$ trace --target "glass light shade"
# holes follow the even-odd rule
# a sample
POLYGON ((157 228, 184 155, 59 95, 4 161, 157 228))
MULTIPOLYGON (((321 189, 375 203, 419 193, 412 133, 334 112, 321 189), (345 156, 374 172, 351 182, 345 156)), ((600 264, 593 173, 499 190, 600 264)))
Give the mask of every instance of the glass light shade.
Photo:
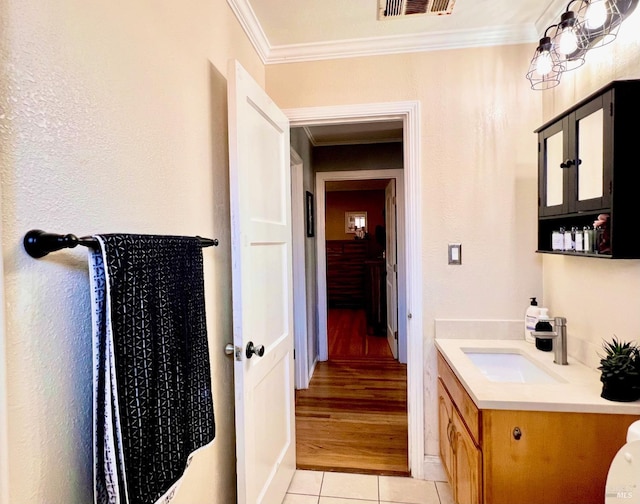
POLYGON ((530 81, 532 89, 539 90, 548 89, 557 86, 560 82, 562 72, 562 68, 559 63, 557 53, 554 51, 550 37, 544 37, 540 40, 539 45, 536 49, 528 71, 526 77, 530 81))
POLYGON ((557 26, 552 40, 552 44, 558 56, 559 63, 564 71, 568 71, 576 69, 584 64, 588 41, 582 30, 582 24, 578 22, 575 12, 569 10, 562 14, 560 23, 557 26))
POLYGON ((614 41, 616 37, 623 19, 634 10, 639 0, 583 0, 582 4, 578 12, 578 21, 587 40, 590 48, 596 48, 604 46, 614 41))
POLYGON ((593 0, 588 2, 585 11, 585 27, 591 31, 600 29, 606 22, 609 16, 607 9, 607 0, 593 0))
POLYGON ((578 48, 578 38, 575 31, 573 27, 566 27, 558 34, 558 40, 557 51, 564 55, 569 55, 575 52, 578 48))
POLYGON ((553 68, 553 64, 552 57, 549 51, 542 51, 538 56, 536 63, 536 72, 541 75, 545 76, 551 72, 553 68))

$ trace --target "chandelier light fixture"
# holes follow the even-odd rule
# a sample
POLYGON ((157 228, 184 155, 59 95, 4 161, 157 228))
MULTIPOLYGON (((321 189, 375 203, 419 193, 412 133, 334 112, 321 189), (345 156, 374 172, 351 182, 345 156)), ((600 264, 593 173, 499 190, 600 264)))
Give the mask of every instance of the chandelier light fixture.
POLYGON ((547 28, 536 49, 526 76, 530 82, 532 89, 539 90, 549 89, 558 85, 564 72, 574 70, 584 64, 587 51, 604 46, 615 40, 621 23, 635 8, 639 0, 571 0, 562 14, 559 22, 547 28))

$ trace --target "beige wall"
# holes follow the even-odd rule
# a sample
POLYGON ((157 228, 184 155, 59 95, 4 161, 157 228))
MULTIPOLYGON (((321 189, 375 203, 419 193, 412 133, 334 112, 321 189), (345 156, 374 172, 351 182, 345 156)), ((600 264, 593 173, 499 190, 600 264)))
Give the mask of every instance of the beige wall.
MULTIPOLYGON (((552 314, 567 317, 568 344, 570 354, 593 367, 597 366, 602 342, 615 336, 619 339, 640 341, 640 260, 611 261, 594 258, 578 258, 558 256, 545 256, 543 263, 544 302, 548 305, 552 314)), ((585 65, 563 76, 560 86, 544 93, 544 121, 550 119, 578 101, 615 79, 640 78, 640 9, 636 11, 623 23, 616 41, 609 45, 588 53, 585 65)))
POLYGON ((529 297, 542 295, 541 259, 536 253, 537 177, 535 128, 541 123, 542 95, 531 91, 524 76, 534 48, 528 45, 509 46, 266 66, 267 91, 280 107, 286 108, 394 101, 419 100, 421 108, 421 175, 423 290, 423 331, 425 343, 425 449, 427 454, 436 456, 438 452, 435 354, 433 343, 435 319, 523 319, 529 297), (463 243, 463 266, 447 266, 447 246, 448 242, 463 243))
POLYGON ((236 57, 258 82, 265 83, 263 66, 224 0, 80 2, 76 0, 0 1, 0 174, 2 178, 2 239, 6 316, 6 362, 0 363, 0 381, 6 363, 7 409, 0 411, 0 417, 8 420, 8 445, 0 448, 9 460, 9 503, 92 503, 91 362, 90 299, 85 249, 62 251, 37 261, 25 255, 20 242, 26 230, 33 228, 80 235, 104 232, 129 232, 198 235, 220 238, 220 247, 204 250, 207 315, 217 430, 214 445, 197 454, 176 499, 176 504, 235 502, 235 465, 232 362, 222 351, 231 334, 229 215, 227 160, 226 67, 228 58, 236 57))

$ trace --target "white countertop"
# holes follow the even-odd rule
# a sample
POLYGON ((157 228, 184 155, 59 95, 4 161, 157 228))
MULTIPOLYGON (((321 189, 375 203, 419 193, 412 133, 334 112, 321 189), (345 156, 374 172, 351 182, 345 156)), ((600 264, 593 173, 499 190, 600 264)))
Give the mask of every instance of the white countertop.
POLYGON ((436 339, 435 344, 479 409, 497 409, 594 413, 635 414, 640 415, 640 400, 629 403, 609 401, 600 397, 602 386, 600 379, 600 372, 589 368, 571 358, 567 359, 570 364, 562 366, 553 363, 553 352, 543 352, 536 349, 534 344, 519 340, 436 339), (559 381, 555 383, 512 383, 491 381, 476 367, 462 349, 493 349, 491 348, 511 349, 528 357, 559 381))

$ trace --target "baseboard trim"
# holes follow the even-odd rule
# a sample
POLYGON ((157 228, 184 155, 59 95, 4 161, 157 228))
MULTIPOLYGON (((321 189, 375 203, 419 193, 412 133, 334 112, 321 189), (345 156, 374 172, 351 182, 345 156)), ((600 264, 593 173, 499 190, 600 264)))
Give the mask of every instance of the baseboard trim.
POLYGON ((423 463, 423 479, 431 481, 443 481, 447 483, 448 479, 441 460, 439 456, 429 455, 425 455, 423 463))

